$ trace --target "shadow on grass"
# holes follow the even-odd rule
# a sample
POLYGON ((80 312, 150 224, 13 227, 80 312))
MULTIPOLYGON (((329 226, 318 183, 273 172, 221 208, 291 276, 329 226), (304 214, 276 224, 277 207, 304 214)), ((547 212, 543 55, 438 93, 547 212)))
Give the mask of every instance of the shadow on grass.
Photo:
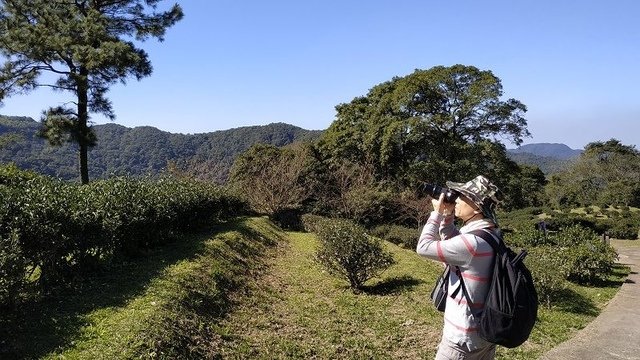
POLYGON ((571 289, 564 289, 554 293, 552 296, 552 301, 555 307, 562 311, 578 314, 582 314, 592 316, 598 316, 599 311, 595 303, 588 298, 583 296, 571 289))
POLYGON ((149 251, 145 257, 117 261, 63 288, 59 288, 46 296, 21 303, 15 311, 0 314, 0 359, 11 359, 40 358, 52 352, 65 349, 79 334, 82 327, 88 325, 84 317, 96 309, 124 306, 131 299, 143 294, 148 284, 168 267, 182 260, 195 257, 204 247, 204 241, 230 225, 221 225, 196 234, 186 235, 180 240, 149 251))
POLYGON ((629 272, 629 268, 627 266, 620 264, 614 264, 612 269, 611 274, 606 280, 595 280, 592 285, 599 287, 615 288, 619 288, 623 283, 629 282, 628 277, 629 274, 633 274, 633 272, 629 272))
POLYGON ((416 286, 424 282, 423 280, 417 279, 407 275, 402 276, 390 278, 381 281, 371 286, 366 286, 361 290, 365 293, 372 295, 388 295, 402 292, 407 291, 416 286))

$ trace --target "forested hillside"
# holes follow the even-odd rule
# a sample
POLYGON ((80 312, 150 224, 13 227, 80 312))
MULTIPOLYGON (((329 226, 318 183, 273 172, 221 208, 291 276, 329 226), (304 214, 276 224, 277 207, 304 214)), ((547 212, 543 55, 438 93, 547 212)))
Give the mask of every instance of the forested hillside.
POLYGON ((549 175, 559 173, 567 170, 570 165, 572 164, 575 159, 567 159, 565 160, 550 156, 542 156, 529 153, 513 153, 512 150, 508 150, 507 154, 509 158, 519 164, 524 164, 538 167, 545 175, 549 175))
MULTIPOLYGON (((216 173, 212 175, 216 180, 224 180, 233 161, 237 155, 257 143, 263 143, 282 146, 299 141, 316 139, 322 131, 307 130, 280 122, 264 126, 250 126, 215 132, 189 135, 169 133, 150 126, 130 128, 115 124, 98 125, 94 127, 98 139, 97 145, 89 151, 89 170, 91 179, 104 178, 112 174, 123 175, 137 175, 156 174, 166 168, 169 162, 179 169, 193 168, 195 164, 208 167, 207 171, 216 173)), ((74 179, 78 178, 76 145, 69 144, 61 147, 52 147, 43 139, 36 135, 41 124, 28 117, 16 117, 0 116, 0 162, 14 162, 21 168, 34 170, 41 173, 65 179, 74 179)))
POLYGON ((581 154, 582 150, 572 149, 565 144, 549 143, 535 143, 521 146, 516 149, 508 149, 507 153, 510 159, 520 164, 524 164, 536 166, 541 169, 544 174, 548 175, 565 171, 581 154))
POLYGON ((568 160, 578 158, 583 151, 582 150, 572 149, 568 146, 564 144, 552 143, 534 143, 532 144, 522 145, 516 149, 508 150, 512 153, 526 153, 544 157, 549 157, 564 160, 568 160))

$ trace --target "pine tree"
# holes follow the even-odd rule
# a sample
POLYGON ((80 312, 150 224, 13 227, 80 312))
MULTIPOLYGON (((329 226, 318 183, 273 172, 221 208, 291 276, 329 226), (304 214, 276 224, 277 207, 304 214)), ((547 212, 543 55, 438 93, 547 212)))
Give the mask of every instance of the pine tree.
POLYGON ((27 93, 38 88, 45 87, 72 93, 75 99, 73 107, 62 106, 52 107, 43 112, 41 134, 53 145, 59 145, 66 141, 77 143, 79 147, 80 175, 83 185, 89 182, 87 157, 88 149, 97 142, 89 122, 90 113, 102 114, 113 121, 115 117, 111 102, 106 96, 110 86, 118 82, 125 83, 128 78, 133 77, 139 80, 151 74, 152 66, 145 51, 136 47, 133 40, 141 42, 153 37, 163 42, 165 31, 183 17, 182 9, 177 3, 164 12, 156 10, 160 0, 2 0, 0 4, 0 51, 6 60, 0 71, 0 101, 12 95, 27 93), (52 82, 43 79, 42 73, 53 73, 57 79, 52 82))

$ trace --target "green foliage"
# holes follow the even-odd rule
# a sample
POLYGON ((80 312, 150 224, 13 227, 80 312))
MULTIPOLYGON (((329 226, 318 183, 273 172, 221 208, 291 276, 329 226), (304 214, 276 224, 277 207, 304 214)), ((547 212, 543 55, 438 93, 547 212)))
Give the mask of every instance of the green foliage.
POLYGON ((593 284, 595 282, 604 280, 612 271, 617 255, 614 249, 608 244, 604 242, 590 229, 576 225, 565 228, 555 236, 557 246, 559 246, 561 252, 565 253, 568 269, 568 279, 574 281, 581 283, 593 284))
MULTIPOLYGON (((0 236, 3 248, 18 256, 14 258, 3 256, 2 267, 13 274, 26 273, 26 269, 39 269, 38 283, 45 287, 65 282, 95 268, 118 254, 136 255, 174 238, 176 233, 190 230, 211 222, 233 216, 243 209, 242 203, 216 186, 199 182, 164 179, 159 180, 116 178, 104 181, 98 181, 86 186, 71 184, 41 176, 22 181, 17 181, 30 177, 31 173, 15 172, 14 176, 6 176, 13 171, 9 166, 7 171, 2 171, 6 185, 0 185, 3 195, 0 199, 0 236)), ((12 285, 8 284, 1 292, 9 292, 12 285)))
POLYGON ((577 225, 591 230, 597 234, 601 234, 607 231, 611 225, 611 221, 607 219, 602 219, 590 217, 574 213, 562 213, 556 214, 554 213, 552 217, 545 219, 548 229, 552 231, 559 231, 559 230, 577 225))
POLYGON ((301 220, 304 231, 307 232, 314 233, 318 231, 319 225, 322 221, 326 221, 329 219, 327 218, 319 215, 311 214, 308 213, 301 216, 301 220))
POLYGON ((566 279, 569 273, 568 265, 566 262, 566 257, 553 246, 540 246, 538 247, 530 248, 529 253, 525 261, 526 265, 530 269, 538 295, 540 302, 550 307, 555 296, 568 286, 566 279))
POLYGON ((620 239, 627 239, 629 240, 640 239, 638 235, 638 229, 640 229, 640 214, 636 213, 629 213, 629 216, 620 216, 614 221, 609 222, 610 226, 608 228, 607 233, 610 237, 620 239))
POLYGON ((397 225, 381 225, 374 227, 371 231, 371 235, 378 237, 390 242, 408 249, 415 249, 417 245, 419 234, 420 236, 419 230, 397 225))
POLYGON ((7 186, 16 185, 36 178, 40 176, 32 171, 24 171, 18 168, 15 163, 11 163, 7 164, 0 164, 0 185, 9 185, 7 186))
POLYGON ((527 226, 509 234, 506 240, 510 245, 525 248, 532 251, 536 258, 542 258, 533 261, 540 266, 538 277, 544 282, 549 282, 550 291, 547 295, 551 296, 556 287, 554 279, 544 278, 553 275, 543 275, 544 271, 557 271, 563 274, 564 279, 584 284, 593 284, 604 279, 611 274, 617 255, 612 247, 601 240, 599 236, 591 229, 577 224, 573 224, 545 234, 542 232, 527 226), (545 267, 554 265, 554 267, 545 267))
POLYGON ((497 214, 500 226, 505 232, 510 232, 514 230, 533 229, 537 223, 541 221, 538 215, 546 211, 539 207, 527 207, 509 211, 499 211, 497 214))
POLYGON ((624 145, 617 140, 613 139, 605 142, 595 142, 588 144, 580 157, 567 171, 553 176, 546 190, 552 205, 557 206, 565 205, 572 206, 611 205, 635 206, 640 204, 640 184, 637 180, 640 176, 640 151, 636 150, 634 146, 624 145))
MULTIPOLYGON (((262 143, 283 146, 296 142, 316 139, 322 131, 312 131, 281 123, 232 129, 200 134, 172 134, 149 126, 132 128, 110 123, 91 127, 100 141, 87 152, 91 163, 88 175, 92 178, 106 178, 116 175, 128 176, 155 175, 166 171, 184 178, 190 178, 211 181, 221 184, 227 181, 232 163, 238 155, 257 143, 262 143)), ((30 169, 40 173, 68 180, 77 179, 77 148, 70 144, 64 144, 59 147, 50 147, 43 139, 36 137, 40 124, 30 118, 0 116, 0 134, 4 133, 19 136, 22 141, 13 141, 0 149, 0 161, 8 162, 13 161, 22 169, 30 169)))
POLYGON ((535 227, 531 226, 520 227, 519 229, 509 233, 507 240, 508 244, 513 246, 528 249, 535 247, 555 244, 556 242, 555 238, 550 234, 545 235, 545 233, 536 229, 535 227))
POLYGON ((365 161, 375 165, 377 175, 396 176, 415 166, 422 167, 425 172, 437 171, 428 178, 440 182, 455 176, 447 166, 463 158, 454 152, 454 147, 466 151, 464 144, 473 143, 501 134, 518 143, 522 137, 527 135, 526 122, 521 115, 527 108, 515 99, 501 101, 502 87, 499 79, 489 71, 482 71, 472 66, 455 65, 450 67, 437 66, 427 70, 418 70, 404 77, 396 77, 372 88, 366 96, 358 97, 348 104, 337 105, 337 118, 322 138, 322 149, 332 157, 358 162, 365 161), (457 111, 453 111, 450 104, 456 104, 457 111))
POLYGON ((516 143, 529 134, 523 117, 526 107, 515 99, 502 100, 502 84, 490 71, 483 71, 471 66, 455 65, 450 67, 437 66, 427 70, 418 70, 404 77, 397 77, 373 87, 366 95, 337 106, 337 118, 319 140, 319 150, 330 164, 352 163, 372 169, 373 178, 377 181, 387 181, 398 188, 417 188, 424 182, 443 184, 446 180, 466 181, 478 174, 483 174, 494 180, 507 196, 505 206, 509 208, 541 204, 544 175, 538 168, 522 168, 508 158, 505 146, 494 140, 498 137, 507 138, 516 143))
POLYGON ((564 227, 561 230, 554 234, 554 243, 561 247, 571 247, 576 245, 589 244, 595 244, 601 241, 598 236, 592 229, 576 224, 564 227))
POLYGON ((521 165, 528 165, 534 167, 539 168, 542 173, 548 176, 566 171, 571 164, 573 163, 574 159, 562 159, 550 156, 541 156, 530 153, 523 152, 521 153, 515 153, 512 151, 508 151, 508 155, 510 159, 521 165))
MULTIPOLYGON (((79 359, 96 358, 212 358, 247 359, 251 358, 392 359, 425 359, 434 357, 442 327, 442 314, 435 311, 428 298, 434 280, 441 270, 436 264, 417 257, 414 251, 393 246, 389 247, 399 262, 366 287, 366 295, 357 295, 347 291, 336 291, 335 286, 338 282, 314 264, 313 255, 318 242, 314 234, 284 233, 261 218, 231 222, 213 230, 214 234, 204 233, 152 251, 147 257, 114 264, 108 270, 52 297, 19 308, 14 322, 3 321, 8 313, 0 311, 0 337, 3 341, 0 356, 10 359, 62 358, 79 359), (285 240, 287 252, 272 244, 275 236, 285 240)), ((552 298, 555 302, 551 308, 539 308, 540 318, 527 345, 514 349, 498 348, 499 359, 536 359, 591 322, 613 297, 626 278, 625 267, 619 267, 607 283, 587 287, 572 284, 552 298)), ((530 255, 524 260, 531 269, 536 255, 530 255)))
POLYGON ((75 108, 60 106, 46 110, 43 115, 40 135, 48 139, 52 145, 59 145, 65 142, 77 142, 80 152, 80 174, 83 185, 89 182, 87 156, 89 147, 95 144, 96 136, 88 122, 90 113, 101 114, 112 120, 116 118, 111 103, 106 96, 110 86, 131 77, 139 80, 151 74, 152 66, 145 51, 135 47, 132 38, 141 43, 151 37, 163 40, 164 32, 183 17, 182 9, 176 3, 166 12, 157 12, 157 4, 160 0, 149 1, 133 0, 114 2, 53 2, 42 0, 17 0, 3 3, 0 7, 0 50, 6 60, 0 72, 0 101, 11 95, 26 93, 43 86, 70 92, 74 98, 75 108), (41 76, 43 72, 51 74, 51 79, 41 76))
POLYGON ((617 257, 616 252, 610 246, 599 243, 587 243, 571 247, 566 249, 567 253, 568 265, 570 269, 567 279, 583 284, 594 284, 606 280, 607 276, 611 273, 617 257))
POLYGON ((380 240, 366 234, 365 229, 348 220, 328 220, 317 223, 317 234, 320 240, 320 245, 317 250, 316 255, 317 261, 332 274, 348 280, 353 291, 357 292, 361 291, 363 286, 366 281, 380 274, 395 262, 391 253, 385 251, 380 240))
MULTIPOLYGON (((13 306, 21 291, 25 283, 27 273, 27 262, 20 247, 17 231, 13 230, 10 234, 0 234, 0 309, 4 305, 13 306)), ((2 212, 7 208, 3 207, 2 212)))
POLYGON ((25 140, 19 135, 10 133, 8 134, 1 134, 0 137, 0 150, 11 144, 25 140))

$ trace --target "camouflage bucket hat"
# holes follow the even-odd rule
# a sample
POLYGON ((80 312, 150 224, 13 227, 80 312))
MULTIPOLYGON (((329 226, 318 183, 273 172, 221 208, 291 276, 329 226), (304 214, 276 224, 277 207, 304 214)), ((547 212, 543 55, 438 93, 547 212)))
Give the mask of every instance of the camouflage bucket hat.
POLYGON ((486 177, 480 175, 475 178, 465 183, 459 183, 448 181, 446 183, 449 188, 464 195, 473 201, 481 210, 485 216, 493 220, 497 224, 495 213, 495 209, 502 199, 502 193, 497 186, 489 181, 486 177))

